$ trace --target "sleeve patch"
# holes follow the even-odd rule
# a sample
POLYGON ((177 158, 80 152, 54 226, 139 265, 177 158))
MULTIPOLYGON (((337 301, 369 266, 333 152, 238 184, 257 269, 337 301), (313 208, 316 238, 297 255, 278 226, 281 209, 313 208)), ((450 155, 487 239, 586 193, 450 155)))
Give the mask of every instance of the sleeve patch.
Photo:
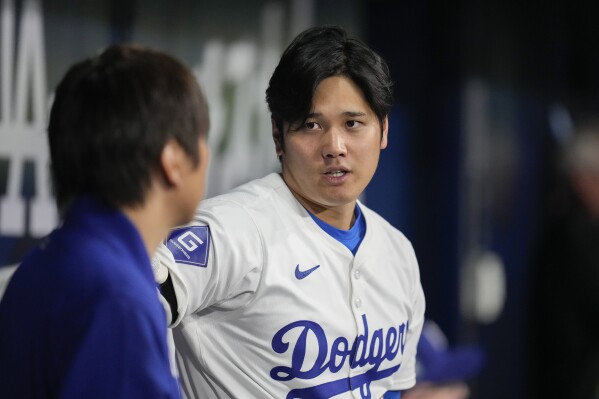
POLYGON ((201 267, 207 267, 207 263, 208 259, 210 242, 210 234, 208 226, 194 226, 190 227, 178 228, 172 230, 165 243, 167 247, 173 255, 176 262, 201 267))

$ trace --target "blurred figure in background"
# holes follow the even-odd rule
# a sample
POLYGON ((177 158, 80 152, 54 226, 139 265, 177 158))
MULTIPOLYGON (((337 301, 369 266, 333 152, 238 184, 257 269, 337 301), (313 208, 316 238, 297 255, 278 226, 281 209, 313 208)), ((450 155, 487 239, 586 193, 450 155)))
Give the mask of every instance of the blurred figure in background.
POLYGON ((534 398, 587 399, 599 398, 599 120, 584 122, 565 145, 561 154, 555 188, 549 199, 548 213, 543 229, 533 277, 530 341, 531 355, 531 391, 529 396, 534 398))

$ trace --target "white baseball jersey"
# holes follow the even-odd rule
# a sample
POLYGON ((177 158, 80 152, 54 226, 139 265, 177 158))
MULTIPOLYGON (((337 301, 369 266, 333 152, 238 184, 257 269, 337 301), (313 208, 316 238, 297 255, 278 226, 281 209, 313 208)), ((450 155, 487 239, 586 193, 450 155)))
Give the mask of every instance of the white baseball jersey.
POLYGON ((359 203, 366 222, 366 234, 355 256, 343 245, 320 228, 292 194, 278 173, 241 186, 228 194, 203 201, 191 225, 174 230, 158 254, 160 261, 168 267, 175 287, 179 317, 172 323, 183 392, 190 398, 381 398, 386 391, 407 389, 415 383, 415 352, 423 322, 425 306, 417 262, 411 244, 400 232, 374 212, 359 203))

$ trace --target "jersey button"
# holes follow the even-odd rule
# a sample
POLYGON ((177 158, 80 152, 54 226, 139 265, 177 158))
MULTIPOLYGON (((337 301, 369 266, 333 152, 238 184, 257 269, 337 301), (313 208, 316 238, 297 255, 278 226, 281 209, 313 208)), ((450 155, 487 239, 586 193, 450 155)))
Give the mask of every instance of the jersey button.
POLYGON ((353 275, 356 280, 361 278, 361 272, 359 270, 355 270, 353 273, 353 275))
POLYGON ((362 304, 362 300, 359 298, 355 298, 354 302, 354 306, 357 308, 360 308, 362 304))

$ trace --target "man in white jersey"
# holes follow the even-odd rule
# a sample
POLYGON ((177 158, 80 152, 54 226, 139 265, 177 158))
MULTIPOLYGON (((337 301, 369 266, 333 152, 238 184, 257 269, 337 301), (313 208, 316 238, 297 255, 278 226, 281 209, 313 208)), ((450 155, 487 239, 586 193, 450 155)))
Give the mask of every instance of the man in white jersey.
POLYGON ((415 353, 423 322, 425 306, 417 262, 410 242, 394 227, 357 200, 376 170, 381 149, 387 147, 388 114, 392 101, 392 85, 385 61, 361 42, 348 38, 341 28, 328 26, 309 29, 297 36, 284 53, 271 78, 266 96, 272 117, 272 134, 283 171, 245 184, 227 194, 203 201, 192 224, 172 231, 153 264, 165 298, 169 303, 183 393, 190 398, 382 398, 387 392, 404 390, 415 384, 415 353))

